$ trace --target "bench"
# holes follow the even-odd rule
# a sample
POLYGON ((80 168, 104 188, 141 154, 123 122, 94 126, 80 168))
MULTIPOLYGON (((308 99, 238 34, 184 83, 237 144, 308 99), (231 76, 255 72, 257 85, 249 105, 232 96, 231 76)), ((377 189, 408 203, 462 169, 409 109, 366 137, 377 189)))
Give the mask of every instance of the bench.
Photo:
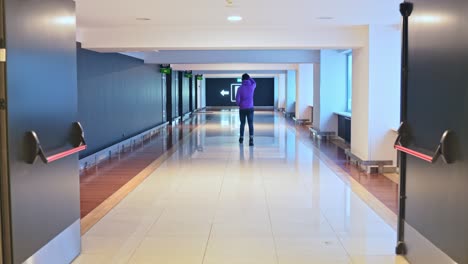
POLYGON ((310 124, 310 120, 308 119, 299 119, 295 117, 291 118, 294 120, 296 125, 301 125, 310 124))
POLYGON ((363 160, 357 156, 352 153, 350 149, 346 149, 345 152, 346 157, 347 161, 351 163, 355 163, 358 167, 359 168, 365 167, 366 172, 370 172, 369 167, 378 167, 378 173, 384 173, 384 166, 391 166, 393 165, 393 161, 389 160, 363 160))
POLYGON ((336 133, 331 131, 321 131, 315 128, 311 127, 309 127, 310 135, 315 139, 328 141, 332 138, 335 137, 336 133))

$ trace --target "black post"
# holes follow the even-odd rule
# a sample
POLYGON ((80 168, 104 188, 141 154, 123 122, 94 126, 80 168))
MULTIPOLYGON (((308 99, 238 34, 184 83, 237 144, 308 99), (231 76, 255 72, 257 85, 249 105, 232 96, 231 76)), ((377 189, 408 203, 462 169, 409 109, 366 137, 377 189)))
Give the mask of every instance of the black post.
MULTIPOLYGON (((406 123, 407 119, 408 81, 408 29, 409 17, 413 10, 413 4, 409 2, 400 3, 400 12, 403 18, 402 41, 402 63, 401 90, 401 99, 400 118, 402 123, 406 123)), ((405 210, 406 190, 406 162, 407 156, 405 152, 400 152, 400 173, 399 196, 399 204, 398 227, 396 254, 402 255, 406 254, 406 247, 404 241, 405 210)))

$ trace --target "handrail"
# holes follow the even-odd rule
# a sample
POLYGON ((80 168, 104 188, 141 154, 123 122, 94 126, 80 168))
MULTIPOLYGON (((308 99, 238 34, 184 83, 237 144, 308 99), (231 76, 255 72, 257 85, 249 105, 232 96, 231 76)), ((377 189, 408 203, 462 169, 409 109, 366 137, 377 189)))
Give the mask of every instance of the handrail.
POLYGON ((406 153, 419 158, 421 159, 429 162, 432 163, 434 162, 434 157, 432 157, 428 155, 423 154, 414 150, 412 150, 408 148, 404 147, 400 145, 395 145, 394 148, 398 150, 406 153))
POLYGON ((397 150, 431 163, 435 163, 441 155, 445 163, 449 164, 454 162, 453 151, 450 146, 449 147, 450 142, 453 138, 454 133, 450 130, 446 130, 442 136, 434 154, 431 156, 417 151, 404 146, 401 142, 404 138, 409 136, 407 130, 406 125, 407 124, 403 123, 398 130, 398 136, 393 147, 397 150))
POLYGON ((28 147, 28 151, 26 159, 26 163, 33 164, 39 156, 43 162, 47 164, 61 159, 86 149, 87 147, 84 137, 84 132, 82 127, 79 122, 73 122, 73 136, 77 136, 77 139, 72 137, 74 148, 48 156, 46 154, 41 145, 38 137, 35 131, 30 131, 25 134, 29 142, 28 147))

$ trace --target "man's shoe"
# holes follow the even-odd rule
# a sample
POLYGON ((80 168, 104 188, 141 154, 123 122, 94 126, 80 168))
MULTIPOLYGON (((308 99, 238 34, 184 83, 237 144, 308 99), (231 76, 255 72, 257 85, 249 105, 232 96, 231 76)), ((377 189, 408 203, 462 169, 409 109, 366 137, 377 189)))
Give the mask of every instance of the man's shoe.
POLYGON ((249 146, 254 146, 254 144, 253 139, 250 139, 249 142, 249 146))
POLYGON ((243 137, 240 137, 239 139, 239 143, 242 144, 243 144, 243 140, 244 141, 243 137))

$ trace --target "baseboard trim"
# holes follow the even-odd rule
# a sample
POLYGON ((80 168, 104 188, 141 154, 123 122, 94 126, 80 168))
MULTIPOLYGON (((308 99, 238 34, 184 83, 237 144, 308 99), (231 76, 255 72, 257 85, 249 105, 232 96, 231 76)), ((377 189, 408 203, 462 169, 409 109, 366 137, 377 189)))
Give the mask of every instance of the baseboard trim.
POLYGON ((347 158, 350 163, 355 163, 357 167, 364 170, 368 173, 391 173, 396 171, 396 167, 393 166, 393 161, 389 160, 364 160, 355 154, 351 152, 351 149, 345 149, 345 154, 347 158), (378 168, 377 172, 373 171, 376 166, 378 168))
POLYGON ((38 251, 32 256, 23 263, 27 264, 57 264, 70 263, 80 254, 81 250, 80 220, 78 219, 71 225, 38 251))
POLYGON ((152 137, 157 134, 158 134, 160 130, 166 127, 170 122, 166 122, 162 124, 145 131, 135 136, 115 144, 95 153, 88 156, 84 158, 79 161, 79 165, 80 171, 94 166, 98 164, 102 161, 110 158, 113 154, 121 152, 124 148, 131 148, 137 144, 141 144, 145 140, 152 137))
POLYGON ((321 131, 318 129, 313 127, 309 127, 309 130, 311 135, 314 139, 329 141, 335 138, 336 134, 336 132, 332 131, 321 131))

